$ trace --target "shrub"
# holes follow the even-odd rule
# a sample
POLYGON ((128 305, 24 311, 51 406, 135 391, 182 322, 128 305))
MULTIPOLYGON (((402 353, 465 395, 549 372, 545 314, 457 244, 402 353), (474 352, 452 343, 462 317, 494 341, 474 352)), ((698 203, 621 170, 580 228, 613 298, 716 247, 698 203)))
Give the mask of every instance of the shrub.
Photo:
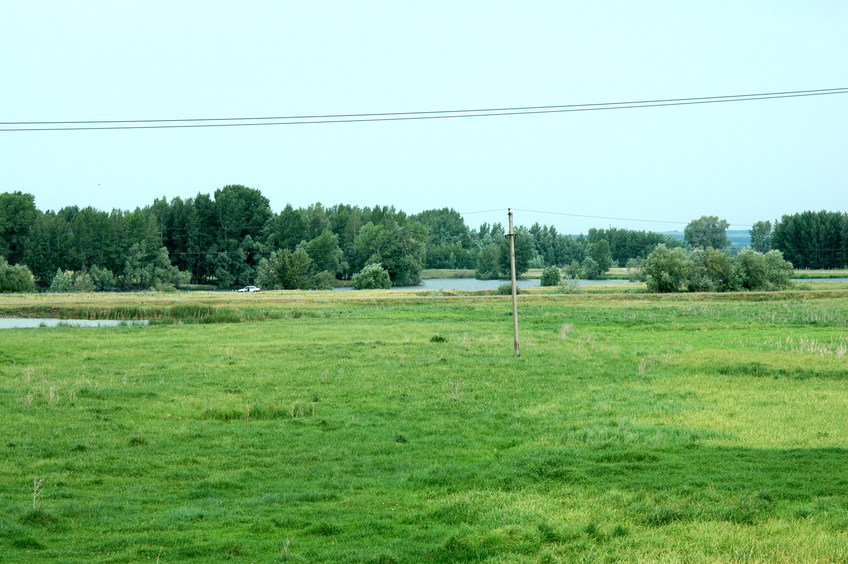
POLYGON ((688 279, 689 269, 689 261, 684 250, 680 248, 668 249, 664 244, 660 244, 646 259, 642 270, 649 292, 674 292, 680 290, 688 279))
POLYGON ((336 284, 336 279, 334 274, 330 271, 320 271, 311 278, 311 288, 317 290, 332 290, 336 284))
POLYGON ((735 271, 741 285, 744 289, 756 291, 767 289, 767 275, 765 259, 763 255, 754 251, 749 248, 745 248, 737 255, 735 263, 735 271))
POLYGON ((561 278, 561 272, 559 268, 555 266, 549 266, 543 270, 541 278, 541 286, 556 286, 560 284, 561 278))
POLYGON ((791 279, 793 271, 793 265, 789 261, 784 260, 782 252, 778 250, 772 250, 765 253, 764 257, 766 269, 766 278, 768 289, 777 290, 788 288, 791 284, 791 279))
POLYGON ((4 257, 0 256, 0 293, 27 292, 31 292, 35 291, 35 283, 34 278, 29 268, 24 265, 17 265, 13 266, 9 265, 4 257))
POLYGON ((723 251, 712 249, 696 249, 687 254, 682 248, 670 250, 660 244, 647 258, 643 267, 643 274, 650 292, 669 292, 678 291, 684 285, 691 291, 718 292, 745 290, 757 291, 782 289, 788 287, 793 270, 791 263, 787 262, 779 251, 770 251, 764 255, 749 248, 744 249, 735 257, 723 251))
POLYGON ((119 282, 111 270, 97 266, 92 266, 87 273, 90 277, 93 283, 95 290, 102 291, 111 291, 116 289, 119 282))
POLYGON ((65 271, 58 269, 52 280, 48 291, 52 293, 64 293, 73 292, 73 271, 65 271))
POLYGON ((734 266, 734 262, 731 256, 725 252, 709 248, 705 250, 701 249, 693 250, 688 257, 691 263, 687 285, 689 290, 699 292, 732 291, 738 289, 738 280, 734 266))
POLYGON ((93 292, 96 288, 94 280, 90 274, 84 272, 75 274, 73 281, 72 290, 75 292, 93 292))
POLYGON ((367 265, 358 273, 352 277, 352 286, 355 290, 374 289, 387 289, 391 288, 391 281, 388 272, 378 263, 372 263, 367 265))
MULTIPOLYGON (((496 295, 512 295, 512 284, 510 281, 509 283, 505 283, 498 286, 495 291, 496 295)), ((522 293, 520 288, 516 286, 516 294, 522 293)))

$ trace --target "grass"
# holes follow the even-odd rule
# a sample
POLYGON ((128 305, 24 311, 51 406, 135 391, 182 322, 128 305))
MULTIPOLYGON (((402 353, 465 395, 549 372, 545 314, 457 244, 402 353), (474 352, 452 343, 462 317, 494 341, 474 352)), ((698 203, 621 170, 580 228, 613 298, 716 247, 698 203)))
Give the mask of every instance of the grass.
POLYGON ((185 308, 185 321, 213 317, 220 308, 233 323, 4 330, 0 359, 0 408, 4 417, 0 454, 0 552, 11 562, 463 562, 837 562, 848 557, 848 292, 839 291, 725 295, 529 294, 520 296, 521 358, 513 357, 509 296, 428 297, 415 292, 314 293, 284 292, 250 296, 115 295, 59 304, 12 298, 0 307, 71 309, 147 308, 146 313, 185 308))

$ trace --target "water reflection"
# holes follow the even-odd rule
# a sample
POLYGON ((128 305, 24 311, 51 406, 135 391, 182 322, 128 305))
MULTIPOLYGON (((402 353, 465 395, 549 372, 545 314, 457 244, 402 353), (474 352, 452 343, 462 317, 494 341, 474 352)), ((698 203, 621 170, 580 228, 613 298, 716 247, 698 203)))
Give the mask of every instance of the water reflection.
POLYGON ((61 326, 84 327, 109 327, 127 325, 145 325, 149 322, 145 320, 130 320, 126 321, 114 320, 63 319, 53 318, 0 318, 0 329, 23 328, 52 327, 61 326))

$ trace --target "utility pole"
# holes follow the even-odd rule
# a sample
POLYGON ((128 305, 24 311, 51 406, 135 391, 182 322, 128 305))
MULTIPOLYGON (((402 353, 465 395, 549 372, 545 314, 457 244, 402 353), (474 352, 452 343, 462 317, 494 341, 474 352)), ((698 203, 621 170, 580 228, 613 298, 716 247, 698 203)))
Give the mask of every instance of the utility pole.
POLYGON ((520 356, 519 332, 518 327, 517 292, 515 257, 515 236, 513 224, 513 215, 510 208, 508 209, 509 227, 509 234, 508 232, 510 251, 510 264, 512 288, 513 321, 514 331, 514 356, 520 356))

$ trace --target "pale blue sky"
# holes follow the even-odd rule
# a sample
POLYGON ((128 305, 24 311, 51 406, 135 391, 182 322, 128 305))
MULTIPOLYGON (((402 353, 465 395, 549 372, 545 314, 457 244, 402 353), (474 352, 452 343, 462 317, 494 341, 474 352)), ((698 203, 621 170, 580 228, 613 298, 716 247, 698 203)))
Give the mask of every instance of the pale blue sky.
MULTIPOLYGON (((449 1, 409 2, 37 1, 0 1, 0 121, 187 118, 408 111, 605 102, 848 87, 848 1, 550 2, 449 1)), ((739 226, 809 209, 848 210, 848 94, 830 96, 666 108, 427 121, 180 130, 50 132, 0 132, 0 191, 32 192, 42 210, 72 205, 127 209, 150 204, 157 197, 189 197, 235 183, 260 189, 277 212, 286 205, 326 204, 391 205, 408 212, 447 206, 461 212, 500 211, 466 215, 468 225, 506 220, 505 208, 598 216, 686 222, 702 215, 717 215, 739 226)), ((609 225, 650 230, 682 229, 683 225, 592 219, 516 211, 517 224, 546 223, 571 234, 609 225)))

